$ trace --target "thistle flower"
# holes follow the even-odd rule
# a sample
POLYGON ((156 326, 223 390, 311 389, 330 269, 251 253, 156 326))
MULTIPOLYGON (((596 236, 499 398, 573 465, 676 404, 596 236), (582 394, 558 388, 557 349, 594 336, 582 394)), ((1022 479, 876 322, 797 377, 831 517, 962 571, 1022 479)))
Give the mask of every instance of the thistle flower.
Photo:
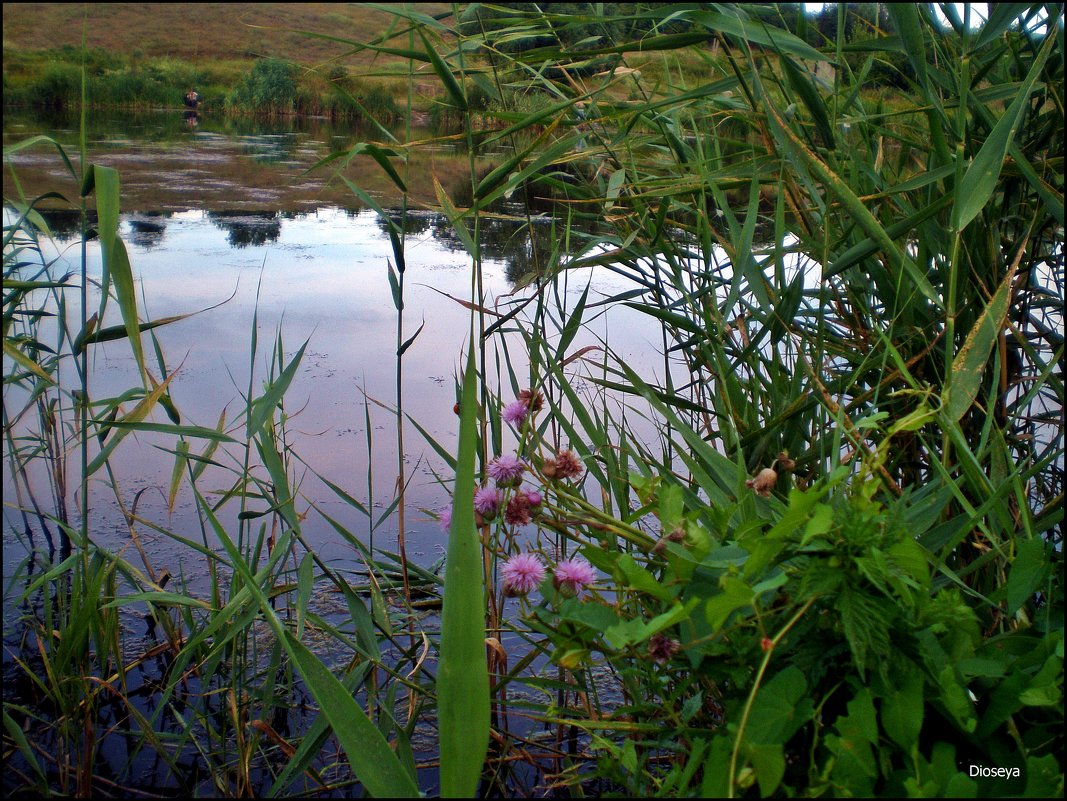
POLYGON ((542 496, 538 491, 530 489, 520 490, 520 494, 524 495, 529 506, 534 509, 538 508, 542 503, 542 496))
POLYGON ((531 412, 539 412, 543 407, 544 397, 541 391, 534 392, 529 389, 524 389, 518 394, 518 399, 524 403, 531 412))
POLYGON ((666 664, 680 649, 680 643, 676 640, 672 639, 661 633, 657 633, 650 639, 648 647, 648 653, 653 660, 660 664, 666 664))
POLYGON ((746 481, 746 487, 750 488, 759 495, 763 497, 769 497, 777 481, 778 474, 774 469, 766 468, 759 472, 755 478, 746 481))
POLYGON ((522 425, 529 411, 527 404, 523 400, 519 399, 506 405, 502 411, 502 419, 507 423, 517 428, 522 425))
POLYGON ((445 532, 449 532, 450 530, 452 514, 452 507, 450 506, 442 507, 437 510, 437 520, 439 525, 445 532))
POLYGON ((525 494, 520 492, 513 495, 509 500, 505 510, 505 521, 510 525, 524 525, 531 522, 531 511, 530 506, 525 494))
POLYGON ((503 498, 502 492, 496 487, 482 487, 475 491, 474 498, 474 508, 481 515, 485 521, 489 521, 495 518, 499 507, 502 502, 503 498))
POLYGON ((546 459, 541 470, 548 479, 563 478, 578 479, 584 471, 584 465, 573 451, 566 449, 559 452, 555 458, 546 459))
POLYGON ((545 568, 536 555, 529 553, 523 553, 510 557, 504 564, 502 570, 504 582, 504 594, 508 597, 524 596, 539 586, 546 574, 545 568))
POLYGON ((576 557, 558 563, 554 571, 553 584, 560 593, 567 597, 576 597, 587 586, 593 583, 595 579, 595 571, 588 561, 580 557, 576 557))
POLYGON ((514 454, 502 454, 491 461, 487 467, 488 475, 495 480, 499 487, 517 487, 521 482, 525 466, 523 462, 514 454))

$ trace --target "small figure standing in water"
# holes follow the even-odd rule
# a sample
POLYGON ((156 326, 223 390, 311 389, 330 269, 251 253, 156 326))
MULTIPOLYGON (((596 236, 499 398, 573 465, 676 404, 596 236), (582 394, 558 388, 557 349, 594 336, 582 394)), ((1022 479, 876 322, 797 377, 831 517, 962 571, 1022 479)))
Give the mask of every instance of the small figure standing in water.
POLYGON ((184 98, 185 105, 189 108, 196 109, 200 101, 200 96, 194 89, 190 89, 184 98))

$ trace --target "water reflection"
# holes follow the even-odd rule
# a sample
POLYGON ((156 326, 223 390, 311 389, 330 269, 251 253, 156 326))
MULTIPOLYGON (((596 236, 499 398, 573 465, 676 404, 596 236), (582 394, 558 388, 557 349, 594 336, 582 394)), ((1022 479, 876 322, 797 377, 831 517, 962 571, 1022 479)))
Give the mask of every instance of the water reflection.
POLYGON ((166 229, 166 221, 172 214, 165 212, 146 212, 136 216, 130 216, 127 221, 129 226, 128 240, 129 244, 149 250, 156 248, 162 243, 166 229))
POLYGON ((281 231, 281 213, 264 211, 258 212, 209 211, 206 216, 220 229, 226 232, 228 244, 235 248, 258 246, 277 241, 281 231))

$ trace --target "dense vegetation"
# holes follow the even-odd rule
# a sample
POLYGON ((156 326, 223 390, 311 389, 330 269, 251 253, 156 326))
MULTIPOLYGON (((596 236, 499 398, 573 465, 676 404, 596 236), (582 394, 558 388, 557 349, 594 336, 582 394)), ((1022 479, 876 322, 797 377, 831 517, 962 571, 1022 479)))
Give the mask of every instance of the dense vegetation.
MULTIPOLYGON (((192 757, 216 794, 300 792, 358 782, 373 796, 417 793, 412 737, 418 720, 436 721, 442 795, 614 792, 636 797, 757 795, 1052 796, 1063 793, 1063 15, 1058 5, 1002 3, 982 22, 967 8, 888 4, 888 32, 842 7, 814 46, 788 27, 787 8, 758 18, 741 5, 492 8, 491 25, 473 24, 470 8, 453 22, 399 7, 390 40, 352 40, 352 49, 400 53, 433 74, 472 163, 469 198, 438 191, 438 207, 471 257, 470 342, 457 383, 458 447, 426 438, 450 469, 449 547, 443 580, 405 557, 403 493, 396 497, 401 553, 389 556, 323 515, 364 559, 373 580, 357 588, 306 545, 300 526, 316 509, 297 490, 298 455, 287 444, 284 396, 304 349, 286 361, 280 335, 267 381, 249 382, 241 418, 207 429, 186 425, 166 394, 172 371, 138 308, 138 292, 118 229, 118 174, 80 161, 84 204, 95 198, 106 274, 99 313, 63 318, 65 294, 87 291, 85 276, 54 276, 37 245, 43 224, 26 198, 5 234, 5 456, 27 529, 55 530, 63 546, 16 594, 24 606, 22 659, 33 700, 5 707, 5 747, 19 756, 13 788, 83 794, 131 781, 94 771, 101 738, 131 732, 166 765, 175 789, 196 789, 192 757), (88 479, 103 474, 132 430, 172 436, 173 484, 193 487, 204 526, 200 542, 140 517, 112 480, 137 551, 145 528, 175 539, 212 572, 212 596, 199 598, 154 571, 147 550, 132 559, 93 544, 88 479), (488 315, 481 287, 482 232, 502 196, 525 198, 528 212, 558 202, 552 237, 528 236, 536 267, 502 318, 488 315), (661 323, 663 368, 655 378, 576 340, 604 304, 625 304, 661 323), (145 604, 164 630, 165 679, 134 705, 126 680, 144 657, 122 649, 118 608, 145 604), (85 361, 96 340, 128 339, 143 383, 117 398, 95 397, 85 361), (611 299, 566 301, 569 276, 587 266, 625 276, 629 288, 611 299), (341 624, 320 618, 307 605, 315 584, 336 587, 349 611, 341 624), (864 91, 877 68, 906 88, 891 107, 864 91), (306 689, 320 714, 308 728, 288 730, 294 699, 306 689), (407 615, 423 593, 442 596, 440 628, 407 615), (231 491, 209 503, 201 490, 207 468, 229 477, 231 491), (332 731, 352 773, 315 761, 332 731), (312 630, 346 655, 328 666, 307 648, 312 630), (509 710, 531 716, 551 734, 546 740, 511 728, 509 710), (512 154, 489 171, 473 169, 479 153, 506 142, 512 154), (42 470, 52 479, 53 506, 34 496, 29 473, 42 470), (75 461, 80 515, 68 511, 66 454, 75 461), (43 338, 42 313, 61 313, 58 348, 43 338), (541 690, 540 702, 511 697, 515 683, 541 690), (527 652, 506 652, 502 632, 521 636, 527 652), (636 417, 654 422, 654 442, 638 435, 636 417), (382 594, 403 598, 403 611, 390 613, 382 594)), ((404 319, 406 203, 386 210, 354 183, 351 190, 378 212, 394 246, 389 278, 397 311, 397 435, 404 454, 403 353, 421 343, 404 319)), ((343 156, 372 156, 405 198, 408 153, 434 143, 396 141, 386 128, 343 156)), ((328 484, 348 506, 376 519, 336 476, 328 484)))

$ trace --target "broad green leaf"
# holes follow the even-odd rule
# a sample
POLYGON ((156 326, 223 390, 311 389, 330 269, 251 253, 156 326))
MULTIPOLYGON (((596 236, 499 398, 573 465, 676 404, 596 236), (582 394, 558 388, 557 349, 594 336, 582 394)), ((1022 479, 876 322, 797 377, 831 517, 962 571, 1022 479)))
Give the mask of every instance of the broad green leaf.
POLYGON ((751 606, 755 598, 752 588, 739 578, 726 576, 721 581, 722 592, 707 601, 706 612, 708 623, 713 632, 717 632, 725 623, 729 617, 734 611, 751 606))
POLYGON ((755 771, 760 790, 760 795, 765 798, 771 796, 780 784, 784 776, 786 766, 783 746, 781 744, 759 745, 749 743, 745 748, 745 752, 755 771))
POLYGON ((1007 614, 1012 615, 1028 601, 1041 584, 1050 566, 1044 541, 1039 537, 1019 541, 1016 550, 1016 554, 1009 573, 1006 587, 1007 603, 1007 614))
POLYGON ((902 675, 896 673, 898 689, 881 701, 881 722, 888 736, 908 754, 917 753, 919 735, 923 722, 925 706, 923 690, 924 686, 923 675, 915 666, 909 663, 909 669, 902 675))
POLYGON ((462 387, 459 444, 441 618, 442 629, 437 684, 441 793, 443 797, 472 797, 476 794, 489 743, 489 687, 484 628, 485 600, 481 548, 474 515, 475 460, 478 435, 477 422, 480 407, 474 356, 474 343, 469 346, 462 387))
POLYGON ((354 774, 372 796, 380 798, 416 798, 421 795, 412 776, 404 768, 382 734, 347 690, 316 656, 309 651, 288 629, 282 629, 282 642, 311 692, 345 752, 354 774))

